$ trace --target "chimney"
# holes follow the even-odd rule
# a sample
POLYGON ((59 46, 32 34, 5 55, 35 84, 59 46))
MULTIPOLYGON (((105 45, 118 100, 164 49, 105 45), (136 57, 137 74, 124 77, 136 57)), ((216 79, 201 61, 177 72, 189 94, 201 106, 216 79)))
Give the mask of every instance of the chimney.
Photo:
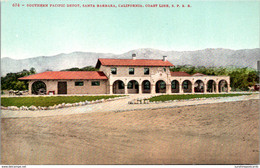
POLYGON ((136 54, 132 54, 132 59, 135 60, 136 60, 136 54))
POLYGON ((167 56, 163 56, 163 61, 167 61, 167 56))

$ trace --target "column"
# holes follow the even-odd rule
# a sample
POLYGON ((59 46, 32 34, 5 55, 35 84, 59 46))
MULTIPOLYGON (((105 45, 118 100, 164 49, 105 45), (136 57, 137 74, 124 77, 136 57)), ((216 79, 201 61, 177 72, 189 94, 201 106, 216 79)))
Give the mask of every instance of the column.
POLYGON ((124 88, 125 94, 128 94, 127 84, 126 86, 125 84, 124 88))
POLYGON ((31 96, 32 94, 32 83, 35 81, 29 81, 28 86, 28 92, 31 96))
POLYGON ((171 93, 171 84, 166 84, 166 93, 169 94, 171 93))
POLYGON ((183 93, 183 90, 181 82, 179 85, 179 93, 183 93))
POLYGON ((142 84, 139 84, 139 94, 142 94, 142 84))
POLYGON ((216 93, 219 93, 219 86, 220 85, 216 84, 216 93))
POLYGON ((204 93, 207 93, 207 84, 204 84, 204 93))
POLYGON ((113 94, 113 85, 109 85, 109 94, 113 94))
POLYGON ((191 93, 194 94, 195 93, 194 90, 194 85, 195 84, 191 83, 191 93))
POLYGON ((155 85, 153 84, 151 84, 151 94, 155 94, 155 85))

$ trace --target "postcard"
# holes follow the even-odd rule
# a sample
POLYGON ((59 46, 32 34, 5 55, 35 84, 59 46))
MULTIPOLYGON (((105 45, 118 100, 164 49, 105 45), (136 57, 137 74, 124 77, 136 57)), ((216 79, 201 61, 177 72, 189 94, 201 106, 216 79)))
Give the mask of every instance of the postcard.
POLYGON ((29 165, 203 165, 257 165, 259 161, 259 66, 260 59, 259 36, 259 1, 213 1, 173 0, 1 0, 1 165, 18 165, 25 167, 29 165))

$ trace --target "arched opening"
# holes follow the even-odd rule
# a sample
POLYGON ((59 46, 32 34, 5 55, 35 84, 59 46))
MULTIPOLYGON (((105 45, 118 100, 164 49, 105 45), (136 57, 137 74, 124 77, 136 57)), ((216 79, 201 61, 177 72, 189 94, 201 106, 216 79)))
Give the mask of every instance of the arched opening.
POLYGON ((142 83, 142 93, 151 93, 151 85, 150 81, 146 80, 145 79, 142 83))
POLYGON ((31 91, 32 89, 32 94, 41 95, 45 95, 46 93, 47 88, 45 83, 41 81, 37 81, 33 83, 32 86, 31 91))
POLYGON ((199 80, 197 80, 194 84, 194 92, 197 93, 203 93, 204 91, 204 85, 203 81, 199 80))
POLYGON ((113 85, 113 94, 125 94, 125 89, 124 91, 125 85, 123 82, 124 81, 118 80, 114 82, 113 85))
POLYGON ((192 84, 189 80, 185 80, 184 82, 183 80, 182 86, 184 94, 185 93, 191 93, 192 91, 192 84))
POLYGON ((228 90, 227 81, 225 80, 221 80, 219 83, 219 92, 228 92, 228 90))
POLYGON ((212 92, 216 92, 216 82, 213 80, 209 80, 207 83, 207 92, 214 93, 212 92))
POLYGON ((129 81, 127 85, 128 93, 130 94, 134 94, 139 93, 139 85, 137 81, 136 80, 133 80, 129 81))
POLYGON ((174 93, 179 93, 179 82, 177 80, 173 80, 171 83, 171 92, 174 93))
POLYGON ((162 80, 160 80, 156 82, 156 93, 166 93, 166 83, 162 80))

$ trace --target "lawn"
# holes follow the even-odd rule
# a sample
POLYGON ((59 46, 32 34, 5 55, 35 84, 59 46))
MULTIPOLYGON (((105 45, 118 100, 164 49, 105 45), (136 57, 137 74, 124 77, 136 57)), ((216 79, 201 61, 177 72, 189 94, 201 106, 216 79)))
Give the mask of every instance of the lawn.
POLYGON ((189 94, 185 95, 162 95, 153 97, 149 99, 151 102, 156 101, 162 101, 177 100, 186 99, 201 98, 205 98, 222 97, 230 97, 246 95, 251 95, 249 94, 189 94))
POLYGON ((32 105, 36 106, 40 106, 45 107, 56 105, 63 103, 74 103, 82 101, 89 101, 103 99, 113 98, 118 97, 122 97, 120 96, 114 96, 110 95, 112 96, 60 96, 42 97, 44 96, 36 97, 7 97, 1 98, 1 106, 6 106, 4 107, 11 106, 15 106, 19 107, 24 106, 28 106, 28 107, 32 105))

